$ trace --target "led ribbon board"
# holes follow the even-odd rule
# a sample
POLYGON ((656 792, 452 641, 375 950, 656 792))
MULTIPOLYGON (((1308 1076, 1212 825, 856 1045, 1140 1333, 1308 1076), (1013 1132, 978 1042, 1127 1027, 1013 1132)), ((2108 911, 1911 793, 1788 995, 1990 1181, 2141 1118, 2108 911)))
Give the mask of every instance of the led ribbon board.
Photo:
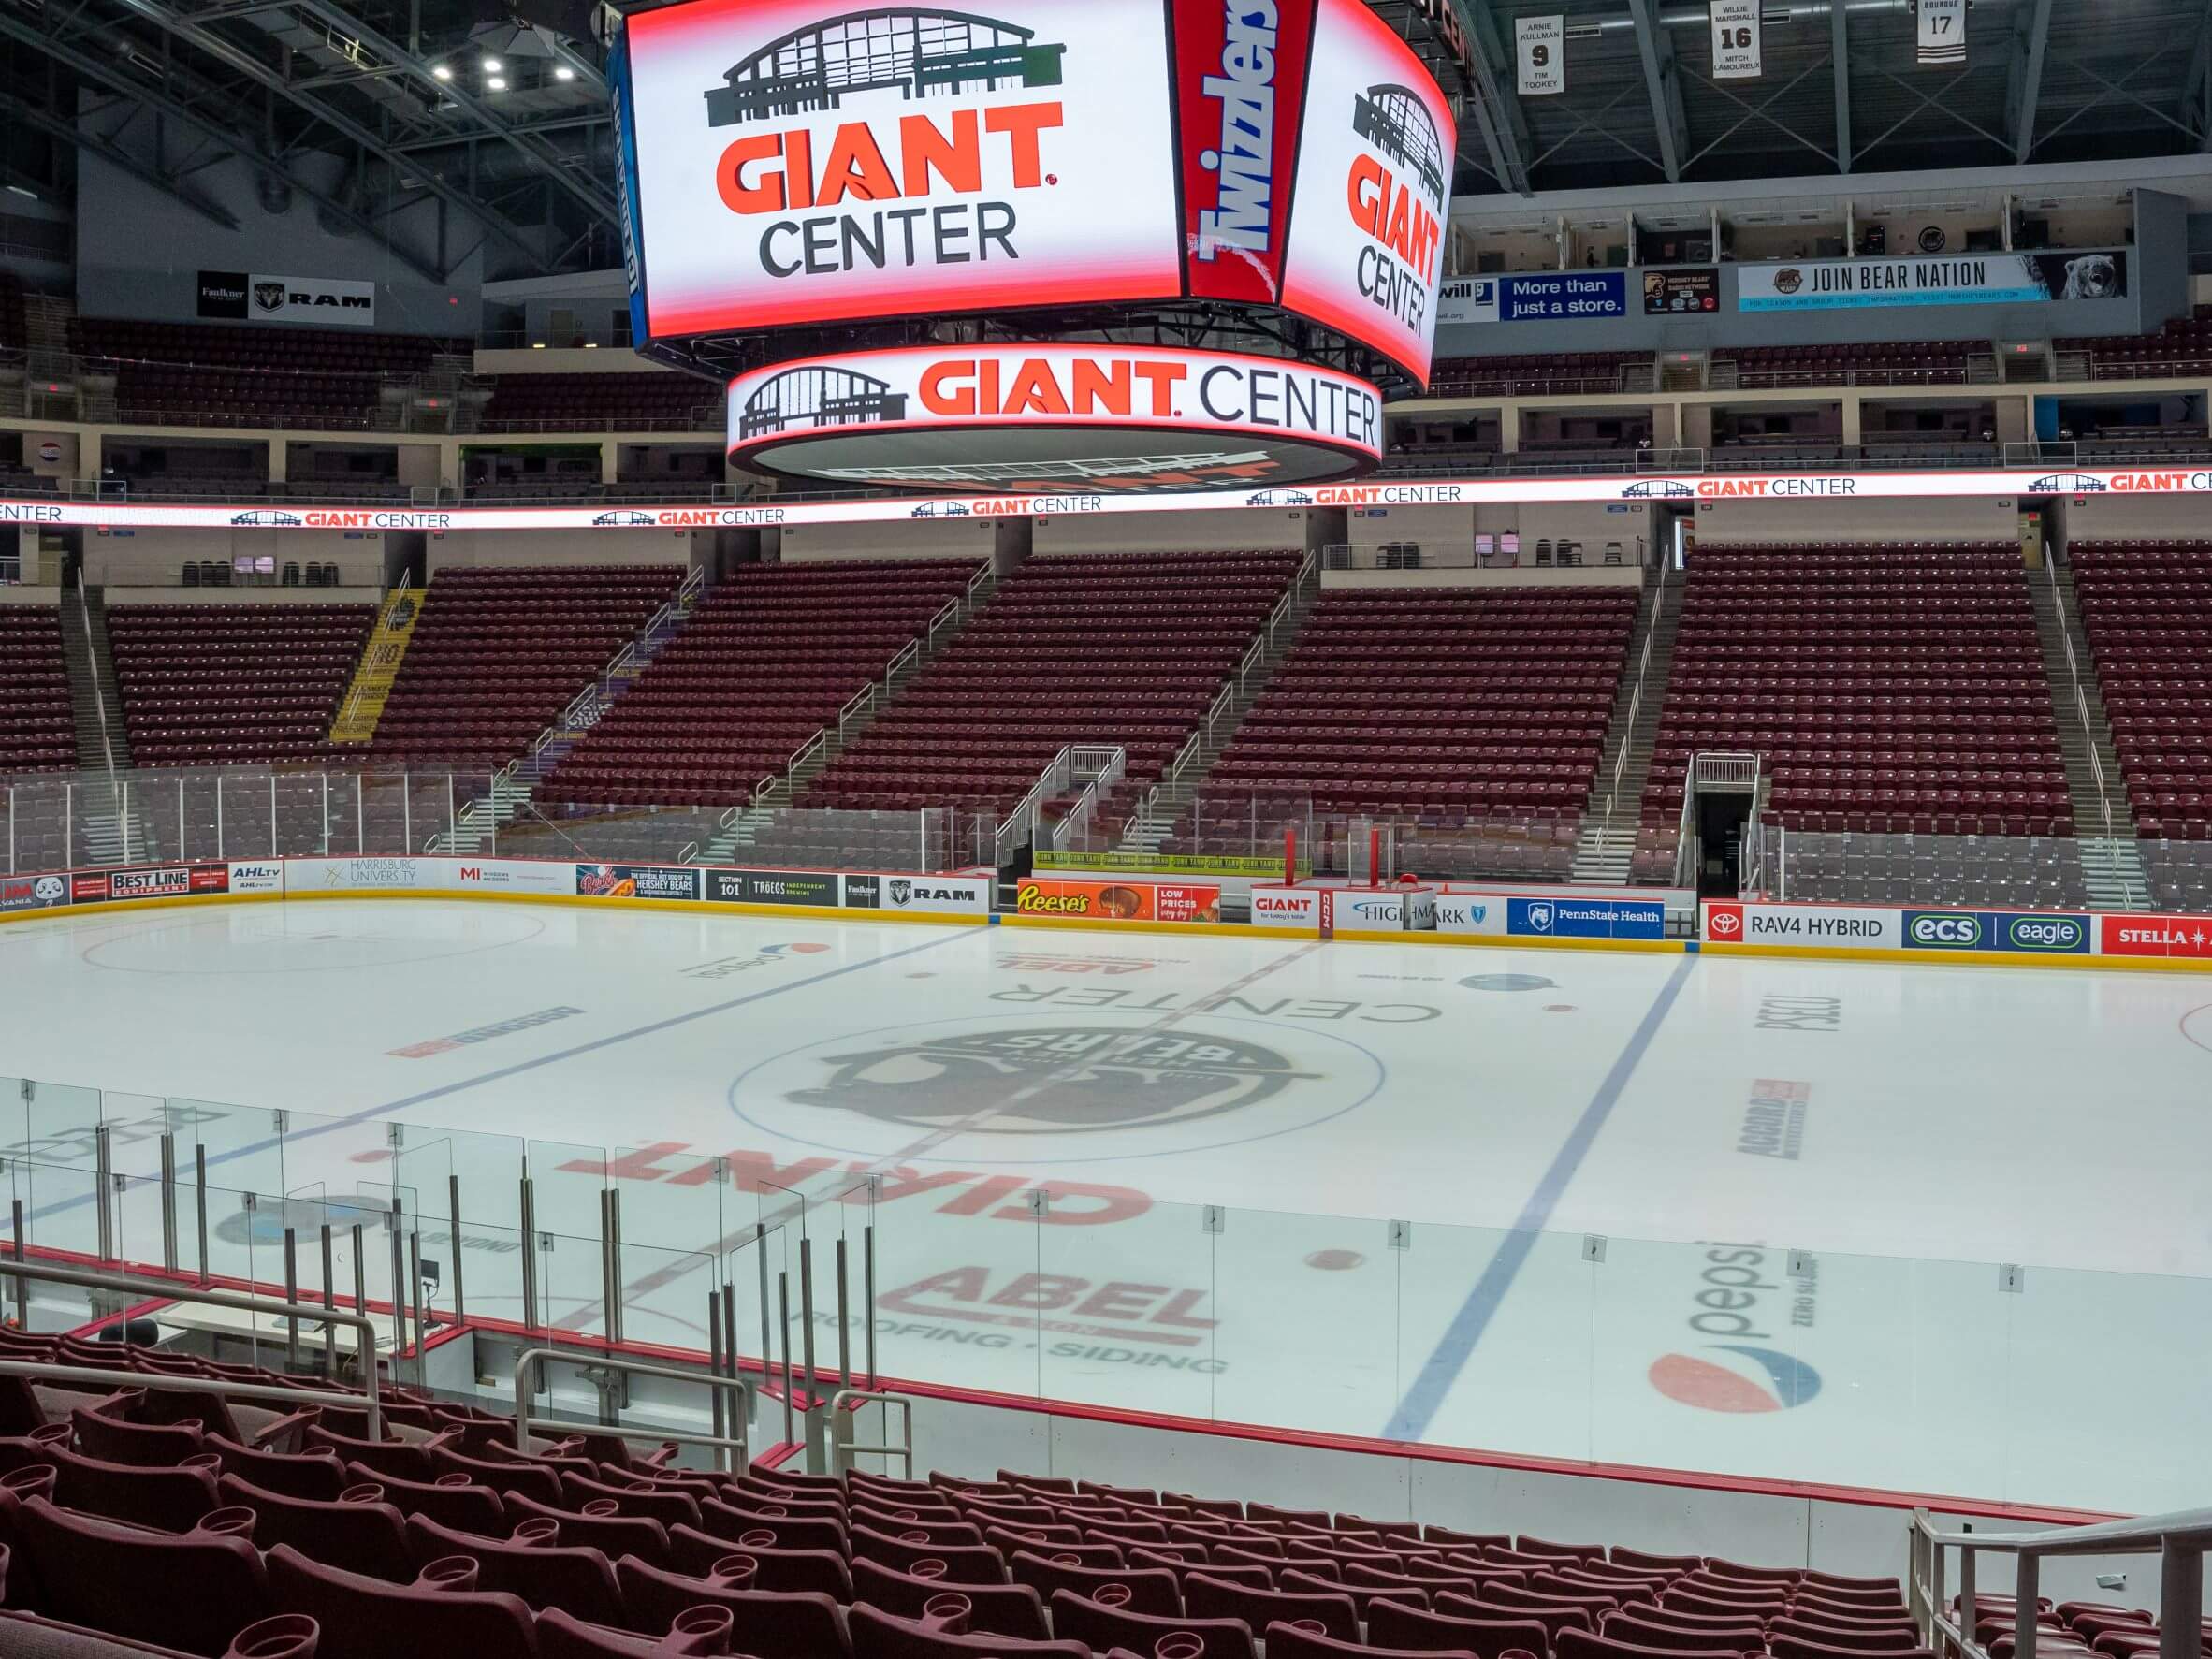
MULTIPOLYGON (((732 382, 729 397, 729 453, 743 464, 837 482, 924 488, 974 488, 1012 493, 1175 491, 1296 484, 1368 469, 1379 459, 1383 399, 1375 386, 1348 375, 1300 362, 1230 354, 1095 344, 1026 343, 895 349, 808 358, 756 370, 732 382)), ((951 502, 917 503, 913 517, 964 516, 968 509, 951 502)))

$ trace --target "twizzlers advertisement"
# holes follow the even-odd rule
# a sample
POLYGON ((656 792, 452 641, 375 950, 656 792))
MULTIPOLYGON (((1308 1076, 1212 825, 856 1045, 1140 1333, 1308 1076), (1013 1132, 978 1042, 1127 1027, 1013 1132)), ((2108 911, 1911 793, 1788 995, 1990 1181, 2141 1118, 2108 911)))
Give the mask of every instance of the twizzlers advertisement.
POLYGON ((1287 306, 1380 351, 1426 384, 1429 380, 1457 133, 1456 123, 1436 84, 1407 45, 1361 0, 1320 0, 1316 24, 1283 291, 1287 306))
POLYGON ((1167 298, 1183 291, 1165 10, 1159 0, 982 0, 962 9, 866 8, 815 0, 694 0, 628 17, 620 109, 628 205, 636 233, 632 280, 642 286, 649 334, 659 337, 841 319, 1167 298))
POLYGON ((1426 383, 1430 371, 1457 125, 1431 75, 1409 48, 1360 0, 1177 0, 1175 21, 1189 290, 1196 297, 1284 305, 1373 346, 1426 383))

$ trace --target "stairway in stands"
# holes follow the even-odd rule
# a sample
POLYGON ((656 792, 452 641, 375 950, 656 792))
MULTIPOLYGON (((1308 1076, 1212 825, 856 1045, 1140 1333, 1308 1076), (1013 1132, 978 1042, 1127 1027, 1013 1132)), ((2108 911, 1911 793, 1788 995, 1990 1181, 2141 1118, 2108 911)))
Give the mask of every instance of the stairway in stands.
POLYGON ((494 774, 488 795, 472 800, 458 811, 455 828, 431 839, 432 851, 467 855, 480 851, 485 841, 528 810, 537 789, 583 737, 616 705, 683 628, 709 589, 705 567, 694 567, 671 599, 647 623, 601 675, 585 687, 556 723, 543 732, 524 756, 494 774))
POLYGON ((957 616, 933 635, 918 641, 912 655, 894 663, 873 701, 850 720, 823 729, 822 743, 751 802, 725 816, 719 834, 706 842, 697 856, 706 865, 739 863, 760 837, 849 746, 865 735, 910 680, 957 643, 968 623, 987 604, 1003 576, 1018 566, 1018 561, 1001 571, 986 560, 958 604, 957 616))
POLYGON ((65 597, 60 615, 63 652, 69 683, 79 765, 82 775, 71 812, 73 838, 94 863, 121 864, 145 848, 144 830, 133 812, 127 822, 123 808, 127 798, 116 780, 132 766, 107 628, 102 589, 80 586, 75 605, 65 597))
POLYGON ((1623 677, 1569 875, 1576 883, 1621 886, 1628 881, 1661 712, 1665 703, 1679 626, 1682 583, 1666 581, 1668 574, 1662 565, 1659 583, 1646 591, 1630 648, 1631 670, 1623 677))
POLYGON ((2143 908, 2148 904, 2148 889, 2134 832, 2134 822, 2089 645, 2081 628, 2071 572, 2062 566, 2028 575, 2074 811, 2075 836, 2087 887, 2093 904, 2113 909, 2143 908))
POLYGON ((1221 754, 1297 646, 1304 625, 1322 591, 1318 560, 1308 560, 1292 585, 1282 618, 1257 637, 1236 678, 1229 682, 1214 714, 1130 820, 1115 851, 1122 853, 1157 854, 1198 795, 1221 754))
POLYGON ((367 745, 371 741, 428 595, 415 589, 404 575, 382 607, 329 735, 333 743, 367 745))

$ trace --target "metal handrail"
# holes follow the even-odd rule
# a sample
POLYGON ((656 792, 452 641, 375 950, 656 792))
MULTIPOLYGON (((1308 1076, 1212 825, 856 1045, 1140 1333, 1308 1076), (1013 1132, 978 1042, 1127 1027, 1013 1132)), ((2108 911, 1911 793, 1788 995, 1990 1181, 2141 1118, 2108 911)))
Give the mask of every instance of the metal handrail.
POLYGON ((115 773, 112 743, 103 691, 100 685, 99 667, 90 626, 89 603, 81 575, 79 583, 81 625, 85 641, 87 663, 94 691, 107 768, 111 783, 115 773))
MULTIPOLYGON (((381 1436, 381 1411, 376 1377, 375 1326, 359 1309, 351 1315, 319 1303, 204 1289, 124 1274, 100 1273, 28 1262, 0 1256, 0 1277, 120 1293, 144 1301, 185 1302, 240 1312, 278 1315, 351 1328, 358 1333, 357 1359, 363 1379, 362 1393, 369 1438, 381 1436)), ((272 1397, 309 1396, 327 1401, 333 1397, 331 1390, 277 1390, 272 1397)), ((153 1378, 137 1373, 119 1373, 130 1386, 154 1386, 153 1378)), ((208 1386, 223 1378, 181 1378, 207 1391, 221 1391, 208 1386)), ((92 1380, 109 1381, 109 1373, 76 1372, 92 1380)), ((0 1375, 22 1375, 0 1367, 0 1375)), ((269 1385, 239 1385, 259 1389, 269 1385)))
POLYGON ((1908 1609, 1926 1645, 1973 1659, 1987 1659, 1987 1650, 1974 1638, 1979 1623, 1977 1555, 1989 1552, 2016 1558, 2013 1628, 2016 1659, 2035 1659, 2038 1644, 2040 1565, 2045 1556, 2161 1554, 2160 1659, 2198 1659, 2202 1642, 2204 1551, 2212 1545, 2212 1509, 2200 1509, 2034 1533, 1996 1534, 1938 1531, 1927 1508, 1914 1508, 1909 1524, 1908 1609), (1959 1550, 1958 1613, 1953 1617, 1946 1605, 1946 1550, 1959 1550))
POLYGON ((716 1449, 718 1467, 727 1469, 729 1451, 735 1450, 739 1468, 749 1467, 750 1458, 745 1426, 751 1421, 755 1386, 744 1377, 732 1377, 633 1361, 610 1353, 583 1354, 549 1347, 523 1349, 517 1357, 514 1379, 516 1442, 518 1450, 527 1452, 532 1431, 567 1434, 603 1435, 663 1444, 707 1446, 716 1449), (534 1392, 532 1372, 544 1361, 587 1364, 618 1374, 700 1384, 717 1391, 732 1391, 736 1395, 731 1419, 739 1431, 735 1437, 573 1422, 531 1417, 526 1404, 534 1392))
POLYGON ((1623 778, 1640 708, 1665 601, 1666 569, 1663 560, 1659 567, 1658 581, 1653 592, 1652 607, 1637 670, 1637 676, 1623 734, 1622 747, 1617 756, 1608 797, 1606 831, 1609 833, 1615 813, 1623 778))
POLYGON ((904 1478, 912 1479, 914 1464, 913 1441, 913 1399, 906 1395, 855 1389, 838 1390, 831 1399, 829 1422, 831 1427, 830 1473, 840 1477, 851 1472, 854 1459, 861 1456, 896 1457, 905 1461, 904 1478), (902 1444, 861 1445, 853 1440, 857 1409, 870 1404, 899 1407, 902 1415, 902 1444))
POLYGON ((2072 630, 2055 560, 2045 557, 2046 584, 2052 599, 2060 637, 2065 649, 2070 678, 2083 732, 2084 743, 2098 793, 2107 840, 2115 837, 2112 809, 2088 706, 2077 657, 2072 643, 2072 630))
POLYGON ((367 680, 380 676, 393 643, 387 636, 392 631, 391 622, 411 589, 412 572, 403 570, 398 584, 386 597, 364 654, 364 674, 358 676, 335 724, 347 724, 367 691, 367 680))

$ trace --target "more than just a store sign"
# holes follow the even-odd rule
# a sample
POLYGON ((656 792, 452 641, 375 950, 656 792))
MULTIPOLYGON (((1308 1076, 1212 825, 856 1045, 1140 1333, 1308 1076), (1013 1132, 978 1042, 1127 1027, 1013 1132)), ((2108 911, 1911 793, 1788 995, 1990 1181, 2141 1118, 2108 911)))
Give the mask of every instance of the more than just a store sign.
POLYGON ((2127 294, 2128 257, 2124 251, 2050 254, 1976 254, 1825 260, 1775 264, 1744 264, 1738 268, 1738 311, 1751 313, 2117 299, 2127 294))
POLYGON ((1101 344, 1021 343, 884 349, 781 362, 739 375, 728 388, 728 445, 732 461, 800 477, 890 487, 999 487, 1029 493, 1176 492, 1299 484, 1371 471, 1380 459, 1383 400, 1376 386, 1344 373, 1290 360, 1230 354, 1101 344))
POLYGON ((676 531, 954 518, 1023 518, 1124 513, 1593 502, 1710 504, 1747 500, 1761 502, 2121 495, 2212 496, 2212 468, 2114 471, 2058 467, 2011 470, 1909 471, 1392 480, 1261 487, 1230 491, 1169 489, 1122 494, 1099 488, 1033 491, 1010 487, 997 494, 910 495, 863 500, 651 507, 549 507, 330 508, 0 499, 0 525, 128 529, 274 529, 342 531, 414 531, 435 536, 460 531, 536 531, 593 529, 676 531))
POLYGON ((1141 306, 1197 298, 1295 312, 1374 348, 1425 383, 1429 371, 1457 134, 1451 107, 1414 51, 1360 0, 983 0, 966 10, 861 9, 822 0, 692 0, 627 16, 610 66, 626 258, 636 339, 667 342, 821 325, 1016 310, 1141 306))

